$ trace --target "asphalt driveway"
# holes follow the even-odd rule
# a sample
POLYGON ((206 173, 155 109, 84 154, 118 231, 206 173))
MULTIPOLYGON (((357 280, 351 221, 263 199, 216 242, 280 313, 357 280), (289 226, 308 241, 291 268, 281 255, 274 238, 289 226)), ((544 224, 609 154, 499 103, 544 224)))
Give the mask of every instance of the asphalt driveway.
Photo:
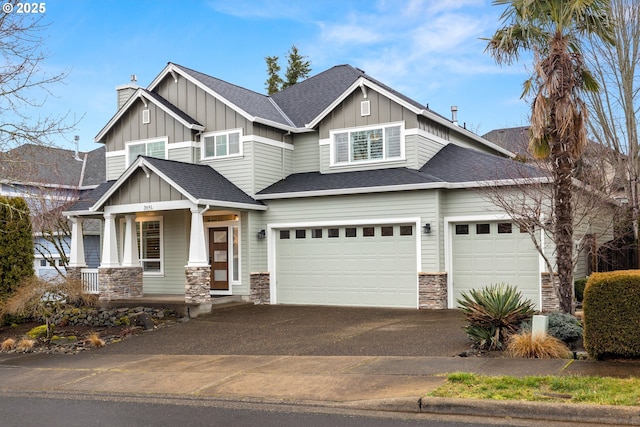
POLYGON ((216 308, 209 314, 165 328, 131 337, 103 348, 92 350, 94 354, 194 354, 279 355, 354 356, 453 356, 470 348, 470 341, 462 329, 465 324, 462 314, 456 310, 419 310, 311 306, 261 305, 240 305, 231 307, 216 308))

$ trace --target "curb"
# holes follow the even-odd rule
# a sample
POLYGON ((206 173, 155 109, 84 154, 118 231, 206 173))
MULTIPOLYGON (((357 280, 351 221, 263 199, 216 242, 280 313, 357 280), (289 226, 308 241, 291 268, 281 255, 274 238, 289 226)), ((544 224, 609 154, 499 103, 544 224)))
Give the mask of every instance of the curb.
POLYGON ((490 417, 502 417, 522 419, 532 419, 550 421, 558 421, 606 425, 621 425, 640 426, 640 409, 634 407, 624 406, 571 404, 535 402, 445 398, 429 398, 420 399, 420 413, 490 417))

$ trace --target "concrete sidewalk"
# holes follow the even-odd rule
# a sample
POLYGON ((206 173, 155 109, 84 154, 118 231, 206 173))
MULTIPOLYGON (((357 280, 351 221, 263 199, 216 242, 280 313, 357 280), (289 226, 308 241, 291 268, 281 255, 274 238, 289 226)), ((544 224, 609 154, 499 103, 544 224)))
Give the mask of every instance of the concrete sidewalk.
POLYGON ((568 404, 555 404, 455 399, 425 398, 426 394, 445 382, 447 372, 469 372, 488 375, 615 375, 625 371, 628 376, 640 376, 640 364, 619 362, 600 362, 569 360, 537 360, 490 358, 368 356, 276 356, 226 355, 99 355, 86 353, 79 355, 5 355, 0 358, 0 391, 34 392, 110 393, 147 396, 169 395, 208 399, 329 406, 391 411, 444 413, 448 414, 513 417, 619 425, 640 425, 640 409, 635 408, 568 404))

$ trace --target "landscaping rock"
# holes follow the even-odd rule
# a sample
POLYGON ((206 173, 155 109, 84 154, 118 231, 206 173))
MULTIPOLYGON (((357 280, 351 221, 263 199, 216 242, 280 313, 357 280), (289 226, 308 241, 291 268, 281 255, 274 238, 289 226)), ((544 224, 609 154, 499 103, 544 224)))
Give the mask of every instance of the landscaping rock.
POLYGON ((143 311, 129 316, 130 321, 131 325, 140 326, 145 330, 152 330, 156 327, 152 319, 151 315, 143 311))

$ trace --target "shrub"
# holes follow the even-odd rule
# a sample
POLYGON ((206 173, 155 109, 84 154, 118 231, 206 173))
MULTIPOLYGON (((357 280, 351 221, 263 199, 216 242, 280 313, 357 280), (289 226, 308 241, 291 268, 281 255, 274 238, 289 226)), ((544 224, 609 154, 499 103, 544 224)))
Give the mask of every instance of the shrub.
POLYGON ((25 352, 31 352, 34 346, 35 342, 34 340, 30 339, 22 339, 17 343, 16 348, 17 351, 25 352))
POLYGON ((533 304, 530 300, 523 300, 522 294, 514 287, 503 283, 491 285, 479 290, 471 289, 468 294, 463 292, 457 301, 469 324, 465 329, 470 338, 475 342, 478 347, 493 350, 503 348, 510 335, 516 332, 523 320, 527 319, 535 312, 533 304))
POLYGON ((105 345, 105 341, 101 339, 98 333, 94 332, 89 335, 87 339, 90 344, 94 347, 98 348, 106 346, 105 345))
POLYGON ((579 279, 575 280, 574 285, 574 291, 575 297, 578 302, 583 302, 584 290, 588 279, 586 278, 581 278, 583 279, 579 279))
POLYGON ((556 358, 566 358, 570 357, 571 353, 567 345, 557 338, 545 333, 538 333, 525 332, 512 335, 509 341, 506 351, 511 357, 524 358, 537 358, 541 359, 556 358))
POLYGON ((12 338, 6 338, 0 345, 0 351, 8 351, 12 350, 15 346, 16 345, 16 341, 12 338))
POLYGON ((596 359, 619 357, 634 358, 640 357, 640 335, 638 331, 640 320, 640 270, 628 270, 603 273, 593 273, 589 279, 585 289, 583 305, 584 319, 584 345, 590 357, 596 359))
MULTIPOLYGON (((36 339, 42 337, 47 336, 48 332, 49 329, 47 325, 42 325, 33 328, 26 333, 27 336, 33 339, 36 339)), ((51 330, 52 331, 53 330, 53 326, 52 325, 51 330)))
POLYGON ((34 275, 33 263, 34 259, 33 238, 29 209, 24 199, 19 197, 0 197, 0 297, 4 298, 8 297, 19 288, 20 283, 23 279, 34 275))

